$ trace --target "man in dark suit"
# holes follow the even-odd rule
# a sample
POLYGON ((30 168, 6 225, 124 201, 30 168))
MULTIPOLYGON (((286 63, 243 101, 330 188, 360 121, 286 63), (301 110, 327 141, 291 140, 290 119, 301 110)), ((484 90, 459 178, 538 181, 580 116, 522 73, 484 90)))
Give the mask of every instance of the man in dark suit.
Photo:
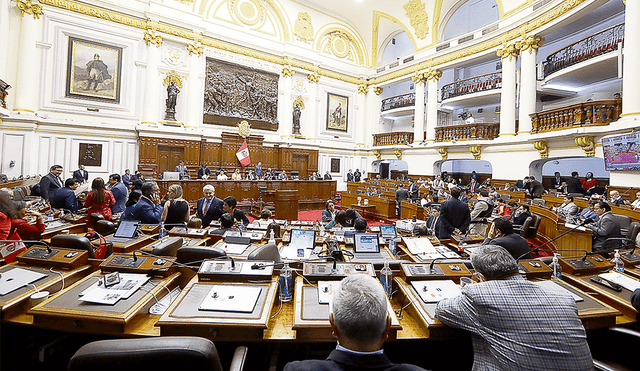
POLYGON ((142 194, 132 213, 130 220, 138 220, 143 224, 159 224, 161 221, 161 217, 164 209, 162 205, 160 205, 160 189, 156 182, 148 181, 143 183, 141 190, 142 194))
POLYGON ((531 214, 529 210, 529 206, 525 204, 523 204, 518 208, 512 216, 511 219, 512 225, 523 225, 527 218, 531 216, 531 214))
POLYGON ((79 165, 79 169, 75 171, 74 170, 73 177, 76 178, 80 183, 84 183, 88 181, 88 171, 86 171, 84 165, 79 165))
POLYGON ((203 227, 208 227, 213 220, 219 220, 221 215, 223 214, 223 201, 215 196, 215 188, 211 185, 208 184, 204 186, 203 191, 204 197, 199 199, 197 202, 197 217, 201 219, 203 227))
POLYGON ((211 172, 207 165, 204 163, 202 163, 197 173, 197 179, 207 179, 211 176, 211 172))
POLYGON ((404 188, 402 184, 398 184, 395 197, 397 217, 400 218, 401 212, 400 207, 401 209, 401 203, 403 200, 407 200, 409 198, 409 194, 407 190, 405 189, 404 188))
POLYGON ((382 345, 388 337, 388 333, 391 323, 387 308, 387 300, 383 289, 378 281, 372 277, 362 274, 356 274, 344 278, 334 290, 332 309, 329 319, 334 335, 338 341, 337 347, 331 353, 326 360, 307 360, 290 362, 284 367, 284 371, 312 370, 317 371, 370 370, 418 371, 423 369, 413 365, 392 363, 383 352, 382 345))
POLYGON ((429 234, 435 234, 436 228, 437 230, 437 225, 440 215, 440 206, 441 205, 437 204, 435 205, 431 205, 430 208, 430 215, 427 219, 426 222, 426 226, 428 230, 429 234))
POLYGON ((551 189, 555 189, 557 190, 562 187, 562 183, 566 182, 566 179, 562 177, 561 176, 559 172, 555 172, 554 176, 550 181, 550 187, 551 189))
POLYGON ((125 175, 124 173, 121 178, 123 183, 128 190, 131 183, 132 177, 129 169, 126 169, 125 171, 125 175))
POLYGON ((598 219, 596 222, 585 225, 585 227, 591 229, 593 233, 592 251, 596 251, 604 248, 604 242, 609 238, 617 238, 622 237, 620 230, 620 226, 611 211, 611 206, 604 202, 603 200, 594 205, 594 212, 598 215, 598 219))
POLYGON ((125 204, 127 200, 128 191, 124 184, 120 181, 121 179, 120 175, 116 173, 109 175, 109 189, 112 193, 117 203, 111 206, 112 213, 123 213, 126 207, 125 204))
POLYGON ((498 245, 503 247, 517 260, 518 258, 531 259, 529 245, 526 239, 519 235, 514 233, 512 224, 506 218, 495 218, 487 235, 487 238, 483 241, 482 245, 498 245))
POLYGON ((579 193, 584 194, 585 192, 579 179, 579 173, 575 171, 571 173, 571 177, 569 180, 567 188, 567 193, 579 193))
POLYGON ((324 176, 324 180, 332 180, 332 176, 330 175, 329 171, 327 171, 324 176))
POLYGON ((446 239, 450 238, 452 234, 464 234, 468 229, 470 222, 470 211, 467 204, 459 200, 461 193, 461 189, 458 187, 453 187, 451 191, 451 198, 441 204, 441 211, 438 225, 436 227, 436 236, 441 239, 446 239))
POLYGON ((415 183, 413 179, 411 181, 410 179, 410 184, 408 190, 409 196, 412 201, 416 201, 420 199, 419 185, 415 183))
POLYGON ((65 186, 61 188, 56 189, 53 197, 50 201, 51 207, 58 209, 67 209, 74 213, 78 213, 79 206, 78 205, 78 201, 74 191, 78 188, 79 184, 78 180, 74 178, 68 178, 65 182, 65 186))
POLYGON ((528 180, 529 188, 529 194, 535 198, 541 198, 544 193, 544 188, 542 184, 538 181, 536 180, 534 176, 530 176, 528 180))
POLYGON ((468 186, 467 186, 469 194, 470 193, 474 193, 478 192, 479 188, 479 185, 475 178, 471 178, 471 180, 468 186))
POLYGON ((362 176, 360 171, 358 170, 360 169, 356 169, 355 173, 354 174, 354 181, 356 182, 360 182, 361 180, 361 176, 362 176))
POLYGON ((57 189, 63 187, 63 183, 60 177, 63 171, 63 167, 60 165, 54 165, 50 167, 50 172, 46 175, 40 180, 40 191, 42 198, 50 201, 53 197, 57 189))

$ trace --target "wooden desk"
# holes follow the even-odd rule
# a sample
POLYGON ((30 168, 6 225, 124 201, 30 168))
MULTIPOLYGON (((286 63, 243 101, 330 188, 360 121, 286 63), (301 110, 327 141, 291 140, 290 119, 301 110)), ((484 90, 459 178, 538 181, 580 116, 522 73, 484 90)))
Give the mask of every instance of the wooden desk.
MULTIPOLYGON (((113 242, 113 252, 122 253, 129 253, 135 250, 137 250, 151 243, 155 240, 152 238, 156 236, 152 235, 146 235, 146 234, 136 238, 133 238, 126 242, 113 242)), ((111 242, 111 238, 113 238, 113 235, 105 237, 107 242, 111 242)), ((100 243, 99 239, 91 242, 95 245, 100 243)))
POLYGON ((376 206, 374 205, 370 205, 364 206, 361 201, 361 205, 355 204, 350 204, 350 208, 354 209, 366 219, 371 219, 375 218, 376 213, 375 212, 376 206))
MULTIPOLYGON (((556 249, 567 250, 561 252, 564 257, 584 257, 585 251, 592 252, 592 232, 589 230, 583 231, 577 230, 573 230, 562 237, 551 243, 556 249)), ((534 205, 530 205, 530 211, 535 214, 541 216, 541 221, 538 230, 538 235, 550 240, 571 229, 564 225, 564 220, 560 219, 557 213, 547 208, 534 205)))
POLYGON ((415 215, 417 220, 426 220, 426 215, 429 215, 420 204, 414 203, 405 200, 401 202, 401 219, 412 219, 415 215))
POLYGON ((630 299, 632 292, 624 288, 619 292, 591 281, 590 278, 598 274, 578 276, 563 273, 563 280, 595 296, 600 300, 617 309, 624 315, 633 319, 637 319, 638 311, 630 304, 630 299))
POLYGON ((49 240, 55 235, 59 234, 65 230, 64 234, 76 234, 83 233, 87 231, 87 227, 86 223, 75 224, 64 222, 64 225, 48 229, 46 229, 41 235, 41 240, 49 240))
POLYGON ((362 197, 362 203, 364 206, 364 200, 367 199, 369 200, 369 205, 375 206, 374 219, 387 219, 396 217, 395 200, 390 200, 385 198, 381 198, 373 196, 356 195, 348 193, 343 193, 341 197, 342 197, 342 205, 348 205, 357 204, 357 197, 362 197))

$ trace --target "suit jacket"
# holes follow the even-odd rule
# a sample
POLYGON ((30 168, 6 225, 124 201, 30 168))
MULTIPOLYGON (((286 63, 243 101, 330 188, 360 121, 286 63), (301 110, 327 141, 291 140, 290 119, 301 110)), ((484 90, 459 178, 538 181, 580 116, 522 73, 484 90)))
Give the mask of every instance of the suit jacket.
POLYGON ((361 172, 357 171, 354 174, 354 181, 359 182, 360 182, 361 178, 361 172))
POLYGON ((332 220, 335 215, 335 211, 333 214, 326 209, 322 211, 322 221, 324 222, 328 222, 332 220))
POLYGON ((604 242, 609 238, 622 237, 620 230, 620 226, 617 221, 614 215, 610 212, 607 212, 602 215, 599 218, 596 222, 585 226, 593 231, 593 240, 592 249, 595 250, 600 249, 604 247, 604 242))
POLYGON ((262 177, 263 175, 263 171, 262 166, 258 165, 257 165, 254 170, 254 174, 255 173, 257 177, 262 177))
POLYGON ((420 188, 418 184, 416 183, 411 183, 408 189, 409 195, 409 196, 412 200, 416 200, 419 199, 420 195, 419 188, 420 188))
POLYGON ((41 178, 40 183, 40 190, 42 198, 47 200, 51 200, 54 196, 56 190, 63 187, 62 181, 57 177, 50 173, 41 178))
POLYGON ((409 197, 409 192, 404 188, 400 188, 396 190, 395 200, 398 205, 400 204, 402 200, 407 200, 409 197))
POLYGON ((207 175, 209 178, 211 174, 211 173, 210 169, 207 167, 203 169, 201 166, 198 170, 197 174, 197 178, 200 179, 202 179, 204 175, 207 175))
POLYGON ((332 180, 332 176, 329 174, 325 174, 323 178, 325 180, 332 180))
POLYGON ((526 211, 515 217, 512 216, 511 221, 513 225, 523 225, 527 218, 531 216, 531 213, 528 211, 526 211))
POLYGON ((383 354, 359 354, 351 353, 340 350, 333 350, 326 360, 315 360, 293 361, 284 366, 284 371, 312 370, 317 371, 366 370, 391 371, 424 371, 424 369, 417 366, 406 364, 394 364, 383 354))
POLYGON ((565 215, 573 215, 577 214, 579 209, 577 205, 575 203, 571 202, 570 203, 565 205, 561 205, 558 209, 558 213, 565 215))
POLYGON ((584 194, 585 192, 579 179, 573 177, 569 179, 567 187, 567 193, 580 193, 584 194))
POLYGON ((238 209, 234 209, 234 218, 237 222, 241 222, 242 224, 247 225, 249 224, 249 220, 243 211, 238 209))
POLYGON ((544 193, 544 188, 542 184, 538 181, 534 180, 529 183, 530 185, 530 189, 529 187, 530 193, 531 195, 536 198, 540 198, 544 193))
POLYGON ((204 211, 204 207, 206 200, 205 198, 200 198, 197 202, 197 217, 201 219, 203 223, 202 227, 208 227, 213 220, 219 220, 223 212, 223 201, 215 196, 212 200, 207 212, 205 216, 204 211))
POLYGON ((122 182, 125 186, 126 187, 128 188, 131 182, 131 175, 126 173, 121 176, 122 182))
POLYGON ((436 229, 436 236, 442 239, 446 239, 450 238, 452 233, 456 228, 464 233, 468 229, 470 222, 470 212, 467 204, 455 198, 446 201, 441 204, 441 212, 436 229))
POLYGON ((81 182, 87 182, 88 180, 88 171, 86 170, 81 170, 79 169, 73 172, 73 178, 77 179, 81 182))
POLYGON ((112 213, 123 213, 126 208, 126 204, 128 192, 125 186, 122 182, 118 182, 110 189, 117 203, 111 206, 112 213))
POLYGON ((351 173, 347 173, 347 182, 351 182, 354 181, 354 175, 351 173))
POLYGON ((440 216, 435 217, 433 216, 429 216, 426 221, 426 225, 428 229, 433 231, 434 230, 436 229, 437 223, 440 217, 440 216))
POLYGON ((148 198, 143 196, 139 200, 136 205, 133 211, 131 216, 131 220, 139 220, 143 224, 159 224, 161 220, 162 213, 164 209, 162 205, 156 205, 148 198))
POLYGON ((548 290, 518 276, 512 276, 508 278, 467 285, 461 289, 462 294, 453 298, 441 300, 436 306, 435 317, 447 325, 471 332, 474 358, 473 370, 593 370, 593 363, 584 328, 578 314, 578 310, 574 299, 569 295, 548 290))
POLYGON ((520 258, 527 259, 531 259, 529 245, 526 239, 519 235, 514 233, 510 234, 493 239, 486 238, 481 245, 489 245, 487 244, 498 245, 503 247, 516 259, 520 258))
POLYGON ((550 181, 550 188, 556 189, 556 188, 560 187, 563 182, 566 182, 565 178, 560 177, 559 179, 555 177, 553 177, 550 181))
POLYGON ((77 199, 74 191, 67 187, 63 187, 55 190, 54 197, 50 199, 50 203, 53 208, 60 209, 64 208, 69 210, 73 213, 77 213, 79 208, 77 199))

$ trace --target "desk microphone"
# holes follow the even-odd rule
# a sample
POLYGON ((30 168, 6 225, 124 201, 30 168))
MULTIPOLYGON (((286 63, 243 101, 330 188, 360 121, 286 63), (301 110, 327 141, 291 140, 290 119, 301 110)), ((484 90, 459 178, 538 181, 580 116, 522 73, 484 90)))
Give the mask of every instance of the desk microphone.
MULTIPOLYGON (((195 267, 189 264, 201 263, 207 260, 220 260, 229 258, 231 261, 231 270, 233 271, 235 268, 235 262, 232 257, 226 255, 224 256, 207 258, 195 261, 184 263, 180 263, 176 261, 171 261, 171 265, 176 265, 181 267, 195 270, 199 270, 199 267, 195 267)), ((136 250, 132 252, 133 256, 133 261, 136 262, 138 258, 136 255, 136 252, 140 254, 140 255, 144 255, 152 257, 158 259, 167 260, 168 256, 161 256, 157 255, 141 250, 136 250)), ((151 269, 150 271, 157 270, 159 269, 151 269)))
POLYGON ((583 252, 585 253, 585 256, 582 258, 584 262, 589 254, 594 254, 584 250, 580 250, 560 249, 556 250, 548 249, 541 249, 542 245, 541 246, 519 256, 516 260, 516 261, 520 261, 522 258, 528 254, 535 252, 544 251, 555 253, 560 251, 583 252))
POLYGON ((446 260, 443 258, 436 258, 432 260, 429 266, 429 274, 435 274, 434 271, 434 265, 435 261, 440 260, 446 260))
MULTIPOLYGON (((574 227, 566 231, 552 239, 544 243, 538 247, 530 251, 531 252, 544 251, 552 251, 550 250, 539 250, 543 247, 547 245, 565 235, 577 229, 578 228, 583 226, 594 221, 593 219, 587 218, 582 222, 574 227)), ((581 250, 564 250, 567 251, 583 251, 581 250)), ((515 260, 518 260, 522 257, 519 257, 519 258, 515 260)), ((558 250, 556 251, 560 251, 562 250, 558 250)))

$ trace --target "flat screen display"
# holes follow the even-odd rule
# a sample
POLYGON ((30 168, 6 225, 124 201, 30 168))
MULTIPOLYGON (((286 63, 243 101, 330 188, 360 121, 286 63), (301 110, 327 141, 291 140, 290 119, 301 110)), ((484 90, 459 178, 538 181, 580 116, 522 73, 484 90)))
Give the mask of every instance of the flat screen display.
POLYGON ((610 171, 631 170, 640 170, 640 133, 634 133, 619 136, 604 138, 602 140, 604 158, 606 170, 610 171))

